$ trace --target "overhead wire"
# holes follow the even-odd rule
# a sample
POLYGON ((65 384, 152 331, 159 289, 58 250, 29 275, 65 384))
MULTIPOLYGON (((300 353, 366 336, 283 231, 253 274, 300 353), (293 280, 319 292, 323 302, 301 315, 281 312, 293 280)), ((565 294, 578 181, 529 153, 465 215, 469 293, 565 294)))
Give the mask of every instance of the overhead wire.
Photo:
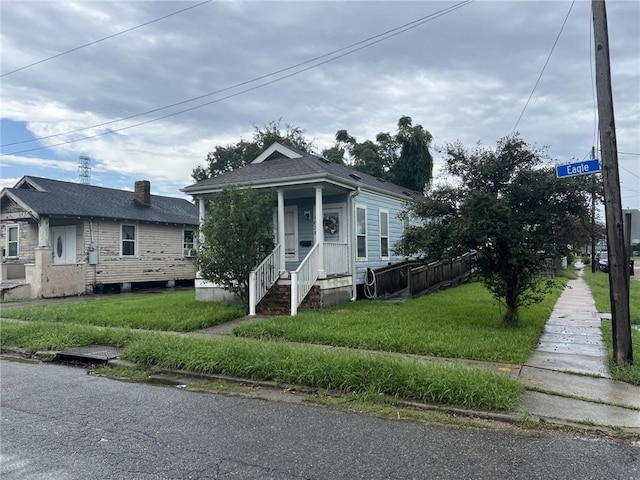
POLYGON ((211 2, 214 0, 207 0, 200 3, 182 9, 155 19, 107 36, 99 39, 51 56, 32 63, 2 74, 0 76, 2 78, 18 72, 68 54, 101 42, 129 32, 179 14, 211 2))
POLYGON ((15 155, 73 143, 118 132, 161 120, 211 105, 264 87, 273 84, 344 57, 411 30, 469 4, 476 0, 466 0, 457 4, 403 25, 334 51, 281 70, 246 81, 233 86, 170 105, 108 122, 58 134, 2 145, 2 147, 35 141, 78 132, 145 115, 226 91, 284 72, 345 50, 350 50, 341 54, 280 77, 208 102, 127 126, 54 144, 27 149, 9 153, 1 153, 0 156, 15 155))
POLYGON ((575 3, 575 0, 573 0, 556 38, 540 73, 526 102, 524 107, 517 120, 511 133, 513 136, 527 108, 539 83, 549 62, 558 42, 566 24, 575 3))
MULTIPOLYGON (((302 66, 336 54, 383 36, 390 35, 385 38, 391 38, 391 33, 404 29, 400 33, 409 30, 412 25, 416 27, 439 16, 443 15, 474 1, 475 0, 467 0, 432 14, 428 15, 360 41, 353 43, 349 45, 278 70, 226 87, 204 94, 157 108, 138 113, 101 123, 64 132, 34 138, 0 145, 0 147, 4 147, 38 141, 79 132, 112 124, 146 115, 170 108, 188 103, 241 87, 264 79, 302 66)), ((226 96, 224 99, 231 98, 226 96)), ((316 65, 319 66, 324 63, 316 65)))

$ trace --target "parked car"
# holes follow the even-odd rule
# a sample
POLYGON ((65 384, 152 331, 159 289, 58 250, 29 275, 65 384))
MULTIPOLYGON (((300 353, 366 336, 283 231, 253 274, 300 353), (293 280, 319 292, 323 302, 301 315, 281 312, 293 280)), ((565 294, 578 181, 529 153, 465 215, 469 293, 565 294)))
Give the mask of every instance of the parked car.
MULTIPOLYGON (((596 255, 598 263, 598 269, 603 272, 608 272, 609 270, 608 255, 608 251, 603 251, 596 255)), ((629 258, 629 275, 632 276, 634 275, 634 260, 629 258)))
POLYGON ((608 253, 607 251, 603 251, 598 253, 598 269, 603 272, 608 272, 609 270, 608 257, 608 253))

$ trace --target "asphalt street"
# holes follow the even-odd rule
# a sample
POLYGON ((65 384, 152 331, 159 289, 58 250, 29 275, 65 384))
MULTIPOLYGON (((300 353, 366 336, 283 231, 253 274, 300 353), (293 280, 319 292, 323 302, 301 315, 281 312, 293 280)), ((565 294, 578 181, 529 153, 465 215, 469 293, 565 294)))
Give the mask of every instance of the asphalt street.
POLYGON ((578 438, 565 435, 440 426, 335 411, 327 408, 246 398, 229 395, 191 392, 173 387, 121 382, 87 374, 84 369, 50 364, 35 364, 2 360, 0 364, 0 411, 1 419, 0 476, 3 480, 24 479, 354 479, 595 479, 614 478, 620 480, 640 478, 640 445, 627 442, 578 438))

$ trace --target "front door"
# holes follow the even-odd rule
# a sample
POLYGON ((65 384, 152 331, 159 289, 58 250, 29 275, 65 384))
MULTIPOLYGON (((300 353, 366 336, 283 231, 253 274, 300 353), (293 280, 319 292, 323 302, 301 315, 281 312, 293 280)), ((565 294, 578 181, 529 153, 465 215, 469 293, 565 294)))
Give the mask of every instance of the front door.
POLYGON ((76 264, 76 228, 75 224, 70 226, 54 227, 51 228, 51 233, 53 253, 54 264, 76 264))
POLYGON ((340 206, 326 206, 323 210, 323 222, 324 242, 341 243, 346 242, 346 224, 344 218, 344 207, 340 206))

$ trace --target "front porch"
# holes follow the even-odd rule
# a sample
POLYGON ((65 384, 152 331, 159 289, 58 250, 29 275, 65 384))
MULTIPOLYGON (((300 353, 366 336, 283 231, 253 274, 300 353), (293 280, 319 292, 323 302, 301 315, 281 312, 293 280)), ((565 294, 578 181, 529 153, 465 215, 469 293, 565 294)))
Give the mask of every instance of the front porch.
POLYGON ((279 243, 271 253, 249 276, 249 315, 264 314, 287 314, 296 315, 299 307, 306 303, 308 308, 317 308, 348 302, 352 297, 353 283, 349 258, 349 245, 345 243, 322 242, 316 243, 294 271, 289 272, 278 267, 282 264, 282 248, 279 243))

